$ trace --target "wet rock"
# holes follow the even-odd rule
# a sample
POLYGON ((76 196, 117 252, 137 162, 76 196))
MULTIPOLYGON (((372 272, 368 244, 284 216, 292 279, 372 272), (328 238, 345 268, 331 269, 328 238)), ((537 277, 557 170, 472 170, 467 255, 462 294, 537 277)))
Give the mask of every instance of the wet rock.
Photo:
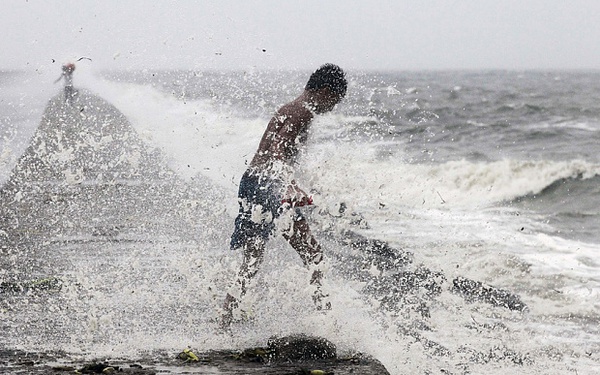
POLYGON ((62 282, 60 279, 53 277, 44 278, 28 281, 6 281, 0 282, 0 294, 21 294, 31 292, 42 292, 59 291, 62 287, 62 282))
POLYGON ((479 301, 491 304, 498 307, 501 307, 516 311, 525 311, 527 308, 526 304, 522 302, 519 296, 508 291, 491 286, 486 285, 481 282, 462 277, 458 277, 453 280, 453 286, 452 291, 462 296, 468 301, 479 301))
POLYGON ((442 345, 426 338, 422 334, 415 330, 410 328, 399 326, 398 329, 403 335, 412 337, 418 342, 422 345, 425 350, 433 355, 438 356, 449 356, 453 353, 449 349, 442 345))
POLYGON ((422 316, 427 318, 430 317, 429 307, 429 303, 442 292, 446 277, 440 272, 435 272, 423 266, 420 266, 413 270, 402 270, 394 274, 373 278, 365 287, 365 291, 381 302, 381 307, 391 311, 397 312, 401 309, 409 307, 416 311, 422 316))
POLYGON ((458 352, 467 354, 469 357, 469 361, 473 363, 486 364, 492 362, 505 362, 521 366, 533 364, 530 354, 518 352, 503 345, 497 345, 485 350, 477 349, 464 346, 459 347, 458 352))
POLYGON ((392 270, 411 264, 413 260, 413 256, 410 252, 390 246, 388 242, 375 239, 370 239, 353 231, 346 230, 340 233, 340 240, 343 244, 351 246, 354 249, 359 250, 362 257, 361 261, 363 266, 372 265, 381 271, 392 270))
POLYGON ((366 375, 384 375, 389 373, 381 363, 372 357, 360 353, 339 357, 335 345, 325 338, 301 334, 282 337, 272 337, 265 346, 249 348, 239 351, 217 351, 195 354, 199 361, 189 361, 187 356, 177 358, 191 368, 189 373, 194 373, 191 369, 201 367, 207 369, 206 373, 225 373, 233 375, 242 375, 258 373, 266 375, 297 375, 301 374, 322 375, 330 374, 343 375, 357 374, 366 375), (209 372, 209 367, 213 372, 209 372))
POLYGON ((313 360, 332 359, 336 358, 336 346, 328 340, 318 337, 312 337, 304 335, 296 335, 279 338, 273 338, 269 340, 268 347, 272 354, 273 360, 280 361, 292 361, 313 360))
POLYGON ((125 357, 118 360, 107 358, 87 363, 70 360, 66 353, 28 353, 20 351, 0 350, 0 363, 11 373, 26 373, 31 375, 46 374, 72 374, 76 372, 84 374, 100 374, 119 373, 137 375, 172 374, 188 373, 193 374, 217 374, 242 375, 252 374, 273 375, 297 375, 301 374, 322 375, 330 374, 343 375, 357 374, 368 375, 385 375, 389 373, 379 361, 367 355, 360 353, 338 356, 334 344, 323 338, 299 335, 270 339, 265 346, 256 347, 239 350, 225 350, 198 352, 189 348, 176 355, 170 355, 163 351, 154 355, 129 361, 125 357))
POLYGON ((105 363, 93 363, 84 366, 76 371, 79 373, 84 374, 112 373, 116 371, 120 371, 118 366, 110 366, 109 364, 105 363))

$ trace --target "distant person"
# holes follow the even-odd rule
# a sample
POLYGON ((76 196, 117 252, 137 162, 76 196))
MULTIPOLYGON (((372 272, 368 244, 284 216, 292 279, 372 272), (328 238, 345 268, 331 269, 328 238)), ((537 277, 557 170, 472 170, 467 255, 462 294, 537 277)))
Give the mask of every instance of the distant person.
POLYGON ((331 111, 342 99, 346 95, 347 82, 342 68, 332 64, 325 64, 311 75, 302 93, 296 99, 280 108, 270 121, 263 135, 255 155, 240 181, 238 199, 240 207, 230 245, 232 251, 239 248, 243 249, 243 262, 234 285, 227 294, 223 306, 224 311, 221 323, 223 327, 228 327, 233 318, 233 313, 239 306, 240 299, 246 294, 249 282, 256 274, 263 259, 266 240, 272 235, 275 228, 274 220, 286 213, 291 216, 290 226, 283 231, 283 236, 300 256, 305 266, 313 271, 310 282, 315 287, 313 299, 318 309, 330 308, 330 304, 324 301, 325 296, 321 290, 322 271, 317 267, 323 259, 323 251, 311 233, 308 224, 299 207, 312 204, 312 198, 299 188, 292 176, 295 168, 300 147, 306 143, 309 127, 315 114, 321 114, 331 111))
POLYGON ((62 66, 62 75, 54 82, 56 83, 63 79, 65 80, 64 93, 66 103, 71 103, 73 99, 76 94, 76 92, 73 87, 73 78, 72 76, 75 69, 75 64, 71 63, 67 63, 62 66))

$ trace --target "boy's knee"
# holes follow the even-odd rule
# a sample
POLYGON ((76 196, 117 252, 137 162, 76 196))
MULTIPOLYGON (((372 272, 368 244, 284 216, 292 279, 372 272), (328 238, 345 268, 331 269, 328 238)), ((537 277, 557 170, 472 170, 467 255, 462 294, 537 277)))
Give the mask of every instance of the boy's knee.
POLYGON ((323 259, 323 254, 320 250, 316 252, 309 252, 307 251, 299 253, 305 266, 309 267, 314 266, 315 266, 321 263, 323 259))
POLYGON ((310 262, 315 265, 316 265, 320 264, 323 259, 323 255, 322 251, 317 252, 319 253, 311 254, 311 257, 310 262))

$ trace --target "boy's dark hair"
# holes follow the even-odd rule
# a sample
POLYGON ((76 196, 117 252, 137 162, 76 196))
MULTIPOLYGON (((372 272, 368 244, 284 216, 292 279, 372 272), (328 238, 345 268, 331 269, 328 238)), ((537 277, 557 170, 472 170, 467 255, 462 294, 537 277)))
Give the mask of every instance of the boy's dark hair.
POLYGON ((347 81, 345 77, 345 74, 341 68, 337 65, 328 63, 323 65, 311 75, 305 87, 306 90, 318 90, 322 88, 327 87, 334 93, 339 95, 341 98, 345 96, 347 88, 347 81))

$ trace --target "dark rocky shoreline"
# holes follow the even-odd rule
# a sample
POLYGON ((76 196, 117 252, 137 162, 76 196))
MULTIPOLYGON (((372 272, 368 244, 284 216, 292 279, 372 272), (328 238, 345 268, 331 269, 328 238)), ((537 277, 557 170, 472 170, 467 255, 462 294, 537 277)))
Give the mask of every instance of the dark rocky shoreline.
POLYGON ((89 361, 71 360, 66 353, 38 353, 15 350, 0 349, 0 374, 60 375, 65 374, 122 374, 143 375, 166 374, 219 374, 242 375, 258 374, 271 375, 333 375, 359 374, 366 375, 384 375, 389 373, 381 363, 373 358, 359 353, 355 354, 338 356, 334 345, 326 339, 301 335, 278 338, 271 340, 263 347, 258 347, 241 350, 227 350, 203 352, 197 352, 192 349, 186 349, 180 352, 165 353, 135 360, 105 358, 89 361))

